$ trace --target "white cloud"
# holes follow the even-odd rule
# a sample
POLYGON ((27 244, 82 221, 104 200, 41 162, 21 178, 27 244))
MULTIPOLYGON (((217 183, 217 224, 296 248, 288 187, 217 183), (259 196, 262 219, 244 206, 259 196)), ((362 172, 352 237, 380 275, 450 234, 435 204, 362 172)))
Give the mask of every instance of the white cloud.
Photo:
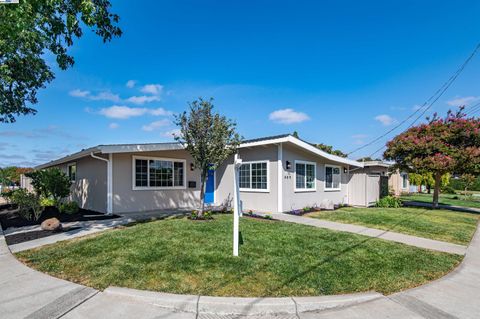
POLYGON ((109 126, 110 129, 117 129, 119 126, 119 124, 117 123, 110 123, 109 126))
POLYGON ((395 121, 395 119, 394 119, 388 115, 384 114, 380 115, 379 115, 374 118, 375 120, 379 121, 382 125, 387 126, 388 126, 394 123, 395 121))
POLYGON ((368 137, 368 135, 366 134, 357 134, 350 136, 354 139, 353 143, 356 145, 361 145, 365 144, 364 139, 368 137))
POLYGON ((181 134, 181 133, 180 129, 174 129, 167 131, 162 134, 165 137, 172 138, 176 136, 180 136, 181 134))
POLYGON ((105 116, 109 118, 123 119, 127 119, 131 117, 141 116, 147 113, 148 109, 144 108, 132 108, 125 106, 119 106, 115 105, 108 108, 102 108, 99 112, 100 114, 105 116))
POLYGON ((463 97, 458 97, 457 95, 457 97, 451 100, 447 101, 447 104, 450 106, 468 106, 468 105, 477 101, 480 100, 480 97, 471 96, 463 97))
POLYGON ((160 107, 160 108, 153 109, 149 110, 149 114, 153 115, 154 116, 169 116, 173 114, 171 111, 165 110, 165 109, 160 107))
POLYGON ((161 94, 163 90, 163 86, 158 84, 147 84, 141 88, 141 92, 143 93, 155 95, 159 95, 161 94))
POLYGON ((77 89, 70 91, 69 94, 74 97, 86 97, 90 95, 90 91, 83 90, 77 89))
POLYGON ((100 94, 90 96, 89 98, 92 100, 102 100, 116 102, 120 102, 121 100, 119 96, 119 95, 106 91, 102 92, 98 93, 100 94))
POLYGON ((270 113, 269 118, 272 121, 283 124, 287 124, 300 123, 306 121, 310 119, 308 115, 302 112, 297 112, 290 108, 285 108, 287 109, 280 109, 270 113))
MULTIPOLYGON (((105 116, 109 118, 120 119, 127 119, 132 117, 136 117, 145 115, 162 116, 167 116, 172 115, 172 112, 166 110, 162 108, 151 109, 149 108, 138 108, 125 106, 115 105, 107 108, 103 108, 97 113, 105 116)), ((91 110, 86 111, 91 113, 91 110)))
POLYGON ((121 100, 119 96, 108 91, 102 91, 95 95, 91 94, 91 92, 87 90, 84 90, 76 89, 71 91, 70 90, 69 94, 74 97, 83 98, 96 101, 105 101, 120 102, 121 100))
POLYGON ((170 120, 166 119, 161 119, 163 120, 155 121, 147 125, 142 126, 142 130, 147 131, 153 131, 163 127, 167 126, 171 124, 170 120))
POLYGON ((126 87, 129 88, 133 88, 135 86, 136 82, 135 80, 129 80, 128 82, 127 80, 126 87))
POLYGON ((160 97, 156 96, 148 96, 144 95, 142 96, 133 96, 127 99, 126 101, 134 104, 140 105, 144 104, 148 102, 159 101, 160 99, 160 97))

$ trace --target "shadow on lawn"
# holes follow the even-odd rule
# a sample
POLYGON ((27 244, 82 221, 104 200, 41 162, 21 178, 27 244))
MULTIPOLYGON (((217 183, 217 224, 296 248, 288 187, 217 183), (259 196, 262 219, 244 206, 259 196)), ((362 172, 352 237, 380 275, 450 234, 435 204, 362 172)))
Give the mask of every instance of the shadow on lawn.
MULTIPOLYGON (((409 218, 402 219, 393 225, 387 230, 385 230, 381 233, 374 237, 368 237, 361 241, 342 250, 323 259, 317 263, 311 266, 307 269, 283 282, 276 287, 268 291, 269 295, 270 294, 275 291, 277 291, 283 288, 309 274, 315 271, 320 267, 326 264, 331 262, 337 258, 342 256, 362 246, 368 242, 372 240, 378 239, 383 235, 395 229, 399 225, 406 221, 411 220, 418 216, 426 214, 423 212, 409 218)), ((322 294, 327 294, 325 293, 320 286, 320 290, 322 294)))

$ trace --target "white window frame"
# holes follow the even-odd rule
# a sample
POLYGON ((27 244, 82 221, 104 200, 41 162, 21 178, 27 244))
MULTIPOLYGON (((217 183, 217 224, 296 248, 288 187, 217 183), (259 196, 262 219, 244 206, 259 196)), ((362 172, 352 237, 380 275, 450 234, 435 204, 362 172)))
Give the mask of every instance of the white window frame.
POLYGON ((67 164, 67 175, 71 183, 72 183, 76 182, 77 178, 77 164, 76 162, 72 162, 67 164), (71 166, 75 166, 75 179, 72 180, 70 177, 70 168, 71 166))
MULTIPOLYGON (((342 179, 342 167, 337 165, 333 165, 327 164, 325 166, 324 174, 325 172, 324 179, 324 191, 328 192, 332 191, 333 192, 337 191, 341 191, 342 179), (327 188, 326 181, 326 173, 327 167, 334 168, 338 168, 340 177, 339 186, 338 188, 327 188)), ((332 178, 332 185, 333 183, 333 176, 332 178)))
POLYGON ((252 184, 252 173, 251 164, 253 164, 266 163, 267 175, 267 188, 265 189, 244 188, 238 188, 242 192, 252 192, 269 193, 270 191, 270 162, 267 160, 263 160, 259 161, 243 161, 242 164, 250 164, 250 188, 252 184))
MULTIPOLYGON (((295 160, 294 163, 294 177, 293 181, 294 185, 294 191, 297 192, 316 192, 317 190, 317 164, 318 163, 314 162, 299 160, 295 160), (314 166, 314 188, 306 188, 306 175, 305 178, 305 188, 297 188, 296 177, 297 173, 297 169, 296 168, 297 164, 309 164, 314 166)), ((305 167, 305 173, 306 171, 306 165, 305 167)))
MULTIPOLYGON (((132 155, 132 190, 186 190, 186 183, 187 177, 186 179, 187 172, 186 161, 185 159, 169 158, 160 157, 144 156, 140 156, 132 155), (147 160, 147 185, 150 185, 150 166, 149 160, 154 160, 176 162, 182 162, 184 171, 183 178, 183 186, 136 186, 136 179, 135 163, 137 159, 142 160, 147 160)), ((172 164, 172 169, 174 166, 172 164)))

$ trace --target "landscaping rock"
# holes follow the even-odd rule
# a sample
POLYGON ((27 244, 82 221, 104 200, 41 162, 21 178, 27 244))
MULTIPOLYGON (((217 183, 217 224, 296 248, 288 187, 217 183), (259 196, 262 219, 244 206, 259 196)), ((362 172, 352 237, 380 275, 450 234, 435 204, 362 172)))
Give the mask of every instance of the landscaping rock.
POLYGON ((50 218, 48 219, 47 219, 41 223, 41 229, 43 230, 54 231, 58 231, 62 230, 62 225, 58 219, 56 218, 50 218))

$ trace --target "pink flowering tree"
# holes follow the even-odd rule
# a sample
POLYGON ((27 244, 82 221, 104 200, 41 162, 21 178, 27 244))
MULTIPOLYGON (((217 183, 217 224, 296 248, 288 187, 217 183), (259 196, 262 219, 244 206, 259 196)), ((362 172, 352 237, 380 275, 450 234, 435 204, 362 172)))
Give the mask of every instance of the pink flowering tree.
POLYGON ((480 173, 480 119, 473 117, 467 118, 462 109, 455 113, 448 111, 446 118, 440 118, 436 115, 427 123, 412 127, 397 136, 387 143, 387 149, 384 154, 385 159, 396 162, 393 168, 408 172, 422 174, 431 173, 434 178, 433 208, 437 208, 442 175, 447 173, 458 174, 472 174, 476 176, 480 173))

